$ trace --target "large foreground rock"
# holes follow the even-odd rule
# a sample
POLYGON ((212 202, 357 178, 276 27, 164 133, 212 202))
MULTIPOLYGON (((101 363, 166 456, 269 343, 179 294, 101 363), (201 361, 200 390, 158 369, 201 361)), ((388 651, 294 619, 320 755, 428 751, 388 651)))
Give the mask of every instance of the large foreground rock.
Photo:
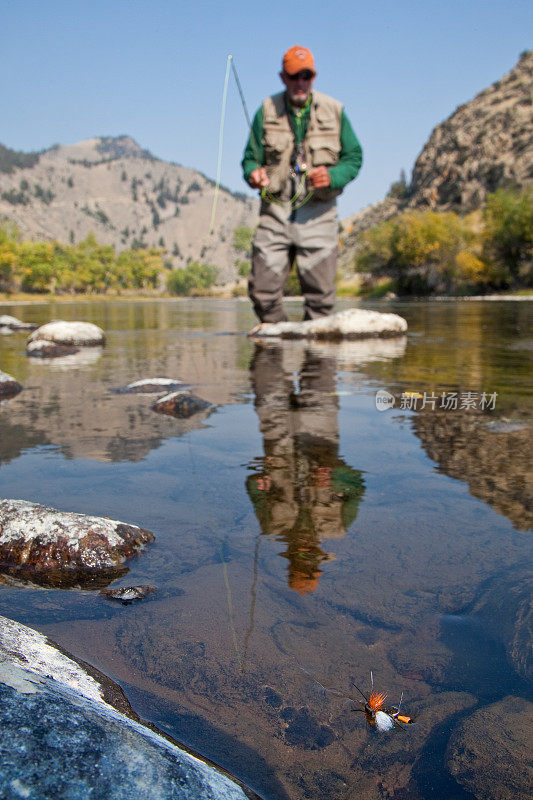
POLYGON ((11 397, 17 394, 22 390, 22 386, 10 375, 1 371, 0 372, 0 399, 11 397))
POLYGON ((298 322, 265 323, 252 335, 258 338, 296 338, 325 339, 336 340, 402 336, 407 330, 407 321, 398 315, 354 308, 341 311, 335 314, 313 320, 298 322))
POLYGON ((69 585, 100 574, 116 578, 116 572, 126 560, 155 537, 151 531, 118 521, 62 511, 21 500, 3 500, 0 504, 0 570, 17 574, 26 574, 52 585, 69 585))
POLYGON ((531 743, 533 739, 533 704, 521 698, 507 697, 501 701, 475 712, 462 723, 451 738, 447 755, 448 767, 457 781, 471 792, 477 800, 530 800, 533 783, 533 768, 531 764, 531 743))
POLYGON ((72 800, 132 800, 245 800, 254 796, 213 767, 174 744, 140 722, 129 706, 119 687, 96 670, 76 661, 59 650, 40 633, 0 616, 0 797, 5 798, 68 798, 72 800))
POLYGON ((76 321, 68 321, 56 320, 40 327, 29 336, 28 342, 33 342, 39 340, 43 340, 53 342, 59 345, 82 346, 88 346, 103 345, 105 342, 105 336, 103 330, 92 323, 76 321))

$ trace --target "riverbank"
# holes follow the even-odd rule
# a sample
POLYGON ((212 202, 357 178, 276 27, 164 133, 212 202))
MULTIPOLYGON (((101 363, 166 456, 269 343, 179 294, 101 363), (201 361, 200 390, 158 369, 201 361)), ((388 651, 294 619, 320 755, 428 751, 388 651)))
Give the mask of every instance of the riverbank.
MULTIPOLYGON (((143 294, 139 293, 75 294, 52 294, 16 293, 10 294, 0 293, 0 304, 5 305, 56 303, 70 303, 74 302, 101 303, 121 301, 146 302, 193 299, 206 297, 226 299, 241 297, 246 300, 245 294, 241 291, 235 292, 235 284, 230 284, 210 291, 200 295, 178 296, 165 293, 143 294)), ((392 297, 388 296, 378 297, 358 293, 350 294, 345 291, 339 294, 339 299, 383 301, 397 300, 430 301, 440 302, 451 301, 494 301, 511 300, 516 301, 533 300, 533 289, 525 289, 518 292, 509 293, 505 292, 486 295, 474 295, 396 296, 392 297)), ((294 301, 302 298, 296 296, 289 296, 284 299, 294 301)))

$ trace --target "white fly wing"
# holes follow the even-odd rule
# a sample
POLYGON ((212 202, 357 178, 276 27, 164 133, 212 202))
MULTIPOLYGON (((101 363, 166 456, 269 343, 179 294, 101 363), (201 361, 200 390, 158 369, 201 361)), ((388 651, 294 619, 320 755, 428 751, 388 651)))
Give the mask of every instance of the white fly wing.
POLYGON ((392 717, 388 714, 382 711, 375 711, 375 721, 377 730, 381 732, 385 732, 391 730, 394 726, 394 721, 392 717))

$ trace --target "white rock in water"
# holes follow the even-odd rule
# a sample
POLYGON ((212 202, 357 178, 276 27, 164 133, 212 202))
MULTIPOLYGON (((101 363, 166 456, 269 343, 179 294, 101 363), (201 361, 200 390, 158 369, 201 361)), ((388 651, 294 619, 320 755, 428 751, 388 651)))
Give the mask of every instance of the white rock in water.
POLYGON ((118 685, 102 673, 61 650, 42 634, 7 618, 0 617, 0 734, 3 758, 0 773, 0 798, 68 797, 72 800, 127 798, 146 800, 247 800, 256 796, 225 774, 138 720, 118 685))
POLYGON ((10 397, 17 394, 22 390, 22 386, 10 375, 1 371, 0 372, 0 398, 10 397))
POLYGON ((4 664, 10 662, 17 666, 42 676, 51 678, 71 687, 87 698, 103 703, 103 693, 98 683, 75 662, 52 646, 44 635, 15 621, 0 616, 0 663, 4 664))
POLYGON ((58 320, 46 324, 40 327, 30 335, 27 342, 32 342, 38 340, 45 340, 65 345, 86 346, 103 345, 105 342, 105 336, 103 330, 92 323, 76 321, 66 321, 58 320))
POLYGON ((55 570, 103 570, 113 568, 122 563, 154 538, 154 534, 137 526, 110 519, 63 511, 22 500, 5 499, 0 502, 0 564, 4 567, 25 567, 36 573, 48 573, 55 570))
POLYGON ((26 351, 28 356, 43 358, 51 358, 59 356, 63 356, 69 354, 74 354, 78 352, 78 348, 72 345, 58 344, 56 342, 46 339, 38 339, 27 342, 26 351))
POLYGON ((9 315, 0 315, 0 328, 5 328, 11 330, 31 330, 38 326, 34 324, 30 323, 25 323, 20 320, 19 319, 9 315))
POLYGON ((190 389, 190 385, 175 379, 157 377, 153 378, 142 379, 129 384, 116 390, 114 390, 118 393, 145 394, 158 394, 167 393, 171 391, 179 390, 190 389))
POLYGON ((407 330, 407 323, 405 319, 396 314, 379 312, 354 308, 341 311, 335 314, 308 321, 294 322, 265 323, 251 335, 260 338, 280 338, 357 339, 364 338, 402 336, 407 330))

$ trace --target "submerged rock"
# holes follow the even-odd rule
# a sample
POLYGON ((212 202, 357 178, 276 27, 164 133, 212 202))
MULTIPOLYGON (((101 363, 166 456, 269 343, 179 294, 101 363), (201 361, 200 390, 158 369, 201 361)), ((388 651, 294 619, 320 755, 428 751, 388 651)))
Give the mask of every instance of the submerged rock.
POLYGON ((149 378, 136 381, 125 386, 114 390, 116 393, 137 394, 161 394, 179 390, 181 391, 190 389, 190 386, 178 380, 166 378, 149 378))
POLYGON ((448 747, 447 761, 450 772, 459 783, 471 792, 477 800, 528 800, 531 796, 528 787, 533 786, 533 770, 530 759, 530 749, 533 738, 533 704, 519 697, 506 697, 501 701, 476 711, 461 724, 452 736, 448 747))
POLYGON ((407 331, 407 323, 405 319, 396 314, 351 308, 322 318, 300 322, 294 322, 288 321, 276 323, 265 323, 249 334, 254 337, 261 338, 266 337, 289 338, 330 339, 353 339, 401 336, 407 331))
POLYGON ((132 800, 245 800, 253 796, 228 777, 142 723, 131 709, 120 688, 100 672, 63 653, 40 633, 0 616, 0 753, 2 764, 0 775, 0 796, 12 798, 35 797, 67 797, 73 800, 132 800))
POLYGON ((151 406, 154 411, 183 419, 186 419, 194 415, 212 408, 212 404, 187 391, 178 391, 166 395, 151 406))
POLYGON ((0 315, 0 329, 4 328, 5 329, 13 331, 26 330, 34 330, 38 325, 30 323, 25 323, 18 319, 12 316, 8 315, 0 315))
POLYGON ((105 342, 105 336, 103 330, 92 323, 77 321, 68 321, 56 320, 40 327, 30 335, 28 342, 33 342, 39 340, 44 340, 54 342, 61 345, 88 346, 103 345, 105 342))
POLYGON ((40 572, 34 572, 23 566, 0 566, 0 586, 16 589, 22 589, 27 588, 35 590, 44 590, 51 589, 97 591, 104 589, 112 583, 124 577, 129 571, 129 567, 124 565, 120 567, 93 572, 86 570, 69 569, 68 571, 59 569, 40 572))
POLYGON ((91 582, 95 576, 103 574, 109 578, 105 583, 116 577, 117 570, 124 573, 123 562, 156 537, 152 532, 133 525, 110 519, 62 511, 21 500, 2 500, 0 504, 0 570, 4 572, 29 575, 38 582, 46 581, 53 585, 67 585, 80 582, 84 576, 91 582))
POLYGON ((27 355, 36 358, 53 358, 61 356, 72 355, 79 352, 79 348, 73 345, 58 344, 52 341, 42 339, 28 342, 26 349, 27 355))
POLYGON ((22 386, 10 375, 1 371, 0 372, 0 399, 2 399, 14 396, 22 390, 22 386))
POLYGON ((528 566, 524 565, 502 575, 491 581, 474 603, 471 613, 481 621, 490 635, 504 644, 508 659, 519 675, 529 681, 533 680, 533 643, 531 634, 533 629, 533 613, 532 574, 528 566))
POLYGON ((105 589, 100 592, 107 599, 120 602, 123 604, 129 604, 135 601, 142 600, 150 594, 154 592, 156 587, 152 585, 138 585, 136 586, 120 587, 112 589, 105 589))

